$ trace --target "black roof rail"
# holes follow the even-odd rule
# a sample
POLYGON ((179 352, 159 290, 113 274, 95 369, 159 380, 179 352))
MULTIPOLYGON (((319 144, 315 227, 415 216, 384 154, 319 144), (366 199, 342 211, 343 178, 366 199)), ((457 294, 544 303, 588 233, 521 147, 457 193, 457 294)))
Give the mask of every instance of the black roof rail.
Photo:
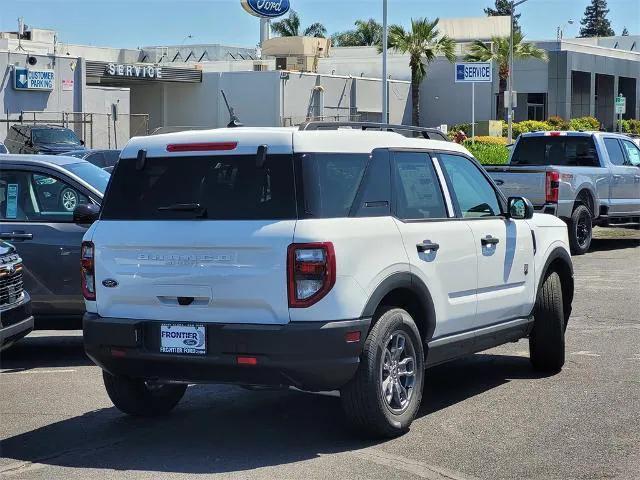
POLYGON ((310 121, 300 125, 298 130, 305 131, 328 130, 336 130, 340 128, 347 128, 365 130, 374 130, 389 131, 398 133, 402 131, 415 132, 419 133, 426 139, 434 139, 430 135, 435 135, 440 139, 450 141, 444 132, 436 128, 418 127, 414 126, 372 122, 359 122, 337 121, 333 122, 317 121, 310 121))

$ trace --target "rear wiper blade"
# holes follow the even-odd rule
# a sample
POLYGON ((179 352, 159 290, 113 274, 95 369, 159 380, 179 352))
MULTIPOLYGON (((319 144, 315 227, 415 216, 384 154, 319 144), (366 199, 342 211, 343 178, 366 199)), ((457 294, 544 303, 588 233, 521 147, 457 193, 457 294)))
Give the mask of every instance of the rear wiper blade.
POLYGON ((166 206, 162 206, 157 208, 157 210, 162 211, 194 211, 202 209, 202 206, 198 203, 176 203, 166 206))

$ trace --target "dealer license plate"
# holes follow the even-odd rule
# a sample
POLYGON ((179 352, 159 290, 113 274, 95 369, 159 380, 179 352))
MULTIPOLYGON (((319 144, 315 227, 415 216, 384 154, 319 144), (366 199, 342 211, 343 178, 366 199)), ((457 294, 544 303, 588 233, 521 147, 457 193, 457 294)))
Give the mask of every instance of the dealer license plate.
POLYGON ((206 354, 206 330, 204 325, 184 324, 161 324, 160 329, 160 352, 165 353, 181 354, 202 355, 206 354))

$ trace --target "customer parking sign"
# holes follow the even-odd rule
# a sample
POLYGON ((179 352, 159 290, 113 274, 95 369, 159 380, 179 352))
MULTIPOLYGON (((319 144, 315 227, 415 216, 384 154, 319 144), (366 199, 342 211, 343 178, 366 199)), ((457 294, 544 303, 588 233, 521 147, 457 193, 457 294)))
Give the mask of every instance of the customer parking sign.
POLYGON ((34 70, 26 68, 15 68, 14 73, 14 88, 17 90, 29 90, 50 91, 54 89, 55 79, 55 72, 52 70, 34 70))

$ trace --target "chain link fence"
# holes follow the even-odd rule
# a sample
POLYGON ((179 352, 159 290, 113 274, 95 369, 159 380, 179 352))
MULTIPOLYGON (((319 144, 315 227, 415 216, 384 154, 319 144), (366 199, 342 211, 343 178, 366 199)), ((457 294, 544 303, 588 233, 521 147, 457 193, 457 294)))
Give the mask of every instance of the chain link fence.
POLYGON ((12 125, 16 124, 33 125, 54 125, 68 128, 74 131, 78 137, 83 141, 88 148, 105 149, 121 149, 131 137, 149 135, 149 114, 119 114, 115 117, 110 113, 24 111, 15 114, 5 114, 0 120, 0 137, 3 141, 12 125))

